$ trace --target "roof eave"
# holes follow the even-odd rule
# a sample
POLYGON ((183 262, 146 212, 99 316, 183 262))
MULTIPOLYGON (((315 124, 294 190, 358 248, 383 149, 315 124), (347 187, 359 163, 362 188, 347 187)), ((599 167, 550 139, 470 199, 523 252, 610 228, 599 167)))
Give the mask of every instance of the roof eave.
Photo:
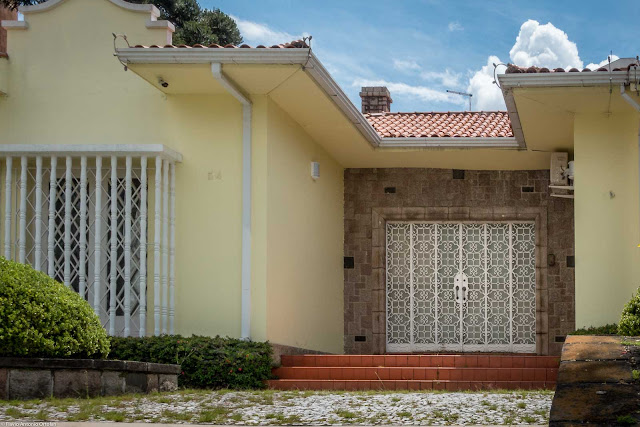
POLYGON ((517 88, 568 87, 587 87, 616 84, 614 85, 625 84, 629 83, 629 73, 626 71, 614 71, 608 72, 595 71, 591 72, 565 72, 543 73, 518 73, 500 74, 497 76, 503 95, 515 137, 521 148, 526 148, 526 143, 513 93, 513 90, 517 88))
POLYGON ((142 63, 148 64, 159 63, 187 63, 194 64, 198 63, 245 64, 297 64, 303 66, 304 71, 316 82, 372 146, 377 147, 380 143, 380 136, 357 108, 353 104, 310 49, 306 48, 253 48, 249 49, 241 48, 146 48, 124 48, 116 50, 116 54, 123 62, 131 64, 142 63))

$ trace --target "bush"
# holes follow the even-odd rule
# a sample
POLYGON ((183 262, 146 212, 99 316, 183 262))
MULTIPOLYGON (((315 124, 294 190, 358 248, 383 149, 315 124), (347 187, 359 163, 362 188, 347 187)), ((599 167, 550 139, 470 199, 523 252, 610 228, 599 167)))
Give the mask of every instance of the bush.
POLYGON ((618 332, 618 325, 614 323, 610 324, 607 324, 603 326, 595 327, 592 326, 587 328, 582 328, 575 331, 570 334, 573 335, 616 335, 618 332))
POLYGON ((27 265, 0 258, 0 356, 59 357, 106 357, 109 351, 109 339, 98 318, 88 303, 75 292, 42 273, 27 265))
POLYGON ((633 295, 631 300, 624 307, 618 329, 618 334, 626 336, 640 336, 640 289, 633 295))
POLYGON ((179 335, 164 335, 142 338, 124 338, 112 337, 110 359, 133 360, 147 362, 180 364, 183 372, 179 377, 179 386, 194 388, 230 388, 234 389, 261 388, 265 386, 264 381, 271 378, 271 346, 265 342, 254 342, 228 338, 217 337, 213 338, 201 336, 183 337, 179 335))

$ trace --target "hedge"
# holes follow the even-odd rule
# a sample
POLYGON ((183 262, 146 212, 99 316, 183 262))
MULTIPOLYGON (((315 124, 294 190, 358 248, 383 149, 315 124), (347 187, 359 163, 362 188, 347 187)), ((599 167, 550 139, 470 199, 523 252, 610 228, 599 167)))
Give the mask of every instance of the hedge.
POLYGON ((0 356, 37 357, 105 357, 109 351, 109 339, 98 318, 91 307, 79 294, 29 266, 0 257, 0 356))
POLYGON ((192 388, 222 388, 241 389, 266 387, 264 381, 271 378, 271 346, 266 342, 245 341, 231 338, 195 336, 185 337, 178 335, 162 335, 142 338, 131 337, 127 338, 112 337, 109 359, 130 360, 158 363, 172 363, 181 365, 182 372, 178 379, 180 386, 192 388))
POLYGON ((637 292, 633 295, 631 299, 625 306, 622 312, 620 322, 618 328, 619 335, 630 336, 640 336, 640 287, 637 292))
POLYGON ((577 330, 571 333, 571 335, 616 335, 618 332, 618 325, 614 323, 612 324, 607 324, 603 326, 583 328, 577 330))

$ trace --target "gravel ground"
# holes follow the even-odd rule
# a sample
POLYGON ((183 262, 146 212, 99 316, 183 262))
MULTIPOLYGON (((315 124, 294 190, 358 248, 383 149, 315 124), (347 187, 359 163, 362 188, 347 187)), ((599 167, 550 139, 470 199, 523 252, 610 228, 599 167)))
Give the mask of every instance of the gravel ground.
POLYGON ((241 392, 227 391, 200 391, 187 390, 179 392, 139 396, 132 395, 112 398, 76 399, 57 399, 23 402, 0 402, 0 421, 32 420, 43 421, 90 421, 192 423, 249 425, 329 425, 333 424, 378 425, 448 425, 547 424, 553 393, 524 391, 449 393, 425 392, 354 392, 254 391, 241 392))

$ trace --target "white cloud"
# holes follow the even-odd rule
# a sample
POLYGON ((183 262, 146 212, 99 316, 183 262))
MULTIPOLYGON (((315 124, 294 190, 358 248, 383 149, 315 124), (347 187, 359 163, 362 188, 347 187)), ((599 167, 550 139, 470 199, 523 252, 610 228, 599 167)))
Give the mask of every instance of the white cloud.
MULTIPOLYGON (((607 59, 605 59, 599 63, 590 63, 584 68, 588 68, 592 70, 596 70, 601 67, 608 65, 609 61, 608 57, 607 59)), ((611 62, 613 62, 618 59, 619 59, 619 57, 615 55, 611 55, 611 62)))
POLYGON ((471 77, 467 91, 473 94, 472 102, 475 110, 486 111, 505 110, 506 108, 502 94, 499 88, 493 83, 494 79, 494 68, 493 63, 497 64, 501 62, 497 56, 490 56, 485 66, 471 77))
MULTIPOLYGON (((510 51, 510 62, 525 67, 534 66, 552 68, 570 68, 575 67, 582 70, 583 62, 579 56, 576 44, 568 39, 567 34, 550 23, 542 25, 534 20, 528 20, 522 24, 515 43, 510 51)), ((506 109, 501 91, 494 83, 494 70, 493 63, 497 64, 501 62, 497 56, 489 56, 487 64, 473 74, 469 82, 468 90, 473 94, 475 109, 485 110, 506 109)))
POLYGON ((287 32, 274 30, 265 24, 244 20, 235 16, 231 16, 236 22, 241 33, 245 43, 252 45, 264 45, 268 46, 286 43, 300 39, 308 34, 304 33, 301 35, 293 35, 287 32))
POLYGON ((534 20, 527 20, 521 27, 515 43, 510 52, 511 61, 515 64, 526 67, 535 66, 553 68, 559 67, 568 68, 574 67, 582 69, 583 63, 578 54, 578 50, 576 44, 568 39, 567 34, 550 23, 542 25, 538 22, 534 20))
POLYGON ((412 60, 402 60, 394 59, 393 61, 393 65, 394 69, 405 72, 410 71, 417 71, 421 70, 421 69, 420 65, 416 62, 412 60))
POLYGON ((439 81, 442 86, 446 86, 448 88, 456 88, 461 86, 460 82, 461 74, 452 72, 450 69, 446 69, 445 72, 425 72, 421 73, 421 77, 425 80, 430 81, 439 81))
POLYGON ((463 105, 466 103, 466 99, 449 94, 443 91, 439 91, 428 87, 423 86, 409 85, 405 83, 393 82, 382 80, 375 80, 357 79, 352 84, 352 86, 360 87, 369 86, 384 86, 388 88, 392 96, 397 95, 416 98, 422 101, 431 102, 436 102, 449 103, 463 105))
POLYGON ((463 31, 464 29, 462 25, 457 21, 452 21, 454 22, 449 22, 448 26, 448 30, 451 32, 458 31, 463 31))

